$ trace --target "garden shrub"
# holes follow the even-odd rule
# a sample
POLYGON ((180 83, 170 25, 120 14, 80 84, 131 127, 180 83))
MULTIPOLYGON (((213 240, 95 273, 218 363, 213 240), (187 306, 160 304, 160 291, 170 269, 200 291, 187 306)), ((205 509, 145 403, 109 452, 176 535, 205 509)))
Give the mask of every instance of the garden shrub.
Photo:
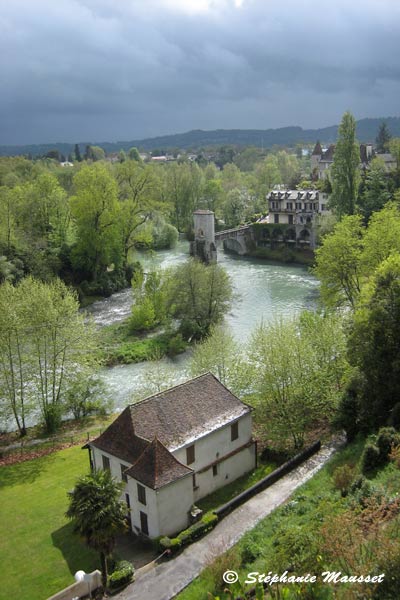
POLYGON ((333 479, 334 487, 341 492, 342 497, 347 496, 354 477, 354 469, 349 466, 346 464, 336 468, 333 474, 333 479))
POLYGON ((111 590, 113 589, 117 589, 129 583, 133 580, 134 572, 134 567, 130 562, 126 561, 122 561, 117 564, 115 569, 108 579, 108 586, 111 590))
POLYGON ((174 538, 170 538, 167 536, 160 538, 159 545, 160 551, 164 551, 168 549, 175 551, 184 546, 189 544, 199 538, 214 527, 218 520, 218 516, 214 513, 208 513, 203 516, 201 520, 195 523, 185 530, 181 531, 178 536, 174 538))
POLYGON ((376 445, 369 441, 365 446, 361 460, 361 469, 363 474, 366 475, 370 474, 381 465, 381 458, 380 454, 379 449, 376 445))
POLYGON ((379 449, 381 459, 381 463, 384 464, 388 462, 389 457, 392 447, 400 443, 400 434, 392 427, 386 427, 379 430, 377 439, 376 444, 379 449))

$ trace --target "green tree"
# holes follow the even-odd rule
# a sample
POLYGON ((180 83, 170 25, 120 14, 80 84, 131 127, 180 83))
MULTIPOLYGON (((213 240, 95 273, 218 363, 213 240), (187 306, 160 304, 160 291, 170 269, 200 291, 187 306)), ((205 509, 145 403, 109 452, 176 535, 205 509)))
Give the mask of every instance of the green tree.
POLYGON ((400 252, 400 212, 398 204, 394 202, 390 202, 385 205, 383 209, 372 214, 364 239, 364 248, 361 259, 362 269, 367 276, 374 273, 375 269, 387 258, 394 252, 400 252))
POLYGON ((252 376, 253 402, 257 409, 258 418, 264 425, 268 438, 285 447, 291 438, 294 447, 299 448, 303 445, 306 432, 318 423, 329 421, 335 413, 340 399, 342 383, 347 371, 346 354, 346 341, 340 320, 336 315, 325 316, 316 314, 306 313, 299 319, 262 324, 253 333, 249 347, 249 366, 252 376))
POLYGON ((66 513, 67 518, 73 520, 74 530, 85 541, 88 546, 100 554, 103 587, 106 587, 108 571, 107 566, 107 559, 111 554, 115 546, 116 535, 126 530, 125 516, 126 512, 126 506, 120 499, 124 484, 115 481, 108 470, 98 470, 88 475, 81 477, 77 482, 73 491, 69 492, 69 507, 66 513))
POLYGON ((391 135, 386 123, 387 122, 382 122, 379 127, 378 133, 376 139, 376 148, 378 153, 386 153, 389 149, 389 143, 391 139, 391 135))
POLYGON ((316 250, 316 264, 314 272, 321 282, 321 297, 325 306, 331 308, 346 305, 354 309, 360 293, 362 276, 361 259, 364 245, 363 241, 364 233, 361 216, 346 216, 336 224, 334 231, 323 238, 322 246, 316 250))
POLYGON ((286 186, 290 188, 295 187, 296 180, 298 180, 300 173, 300 167, 297 159, 295 155, 290 155, 286 152, 282 150, 277 153, 276 157, 281 180, 286 186))
POLYGON ((273 189, 273 187, 282 182, 282 180, 277 158, 274 154, 269 154, 265 160, 258 164, 256 168, 257 188, 258 194, 264 199, 269 192, 273 189))
POLYGON ((369 282, 363 289, 359 305, 354 317, 354 324, 349 343, 349 355, 353 364, 358 367, 364 378, 365 383, 361 393, 360 420, 364 428, 373 430, 386 423, 395 405, 399 402, 400 392, 400 253, 394 253, 382 262, 378 267, 369 282))
POLYGON ((91 160, 95 162, 95 161, 104 160, 105 156, 105 152, 104 151, 101 147, 92 145, 87 145, 86 147, 85 156, 85 160, 91 160))
POLYGON ((128 153, 128 155, 129 159, 134 160, 138 162, 141 162, 141 158, 139 153, 136 147, 131 147, 128 153))
POLYGON ((173 224, 177 227, 178 231, 186 231, 192 224, 192 215, 194 210, 199 207, 201 201, 202 191, 202 172, 200 168, 196 163, 182 164, 173 163, 167 166, 164 181, 165 189, 164 193, 166 202, 172 202, 173 208, 173 224))
POLYGON ((331 207, 335 209, 339 217, 354 214, 357 198, 358 188, 360 180, 360 155, 359 144, 356 139, 356 122, 353 116, 347 111, 343 117, 339 129, 337 143, 335 149, 334 158, 331 170, 332 194, 330 200, 331 207))
POLYGON ((78 162, 80 162, 82 161, 82 157, 81 156, 79 144, 75 144, 74 149, 75 160, 78 162))
POLYGON ((70 200, 71 212, 76 224, 77 240, 72 256, 74 267, 85 271, 96 281, 101 272, 105 272, 106 268, 113 264, 117 266, 122 262, 123 250, 120 233, 117 226, 120 209, 118 202, 118 194, 117 183, 108 169, 104 164, 98 163, 83 167, 74 178, 74 182, 76 193, 70 200))
POLYGON ((241 396, 248 388, 250 383, 248 376, 248 369, 244 359, 243 348, 226 327, 222 325, 210 328, 210 333, 203 341, 196 344, 191 358, 190 369, 192 375, 196 376, 209 371, 213 373, 222 383, 236 394, 241 396))
POLYGON ((381 210, 385 204, 390 200, 390 193, 388 190, 388 181, 385 170, 385 166, 383 160, 377 157, 372 160, 366 173, 364 185, 364 190, 359 200, 360 209, 367 223, 373 212, 381 210))
POLYGON ((116 169, 116 178, 119 189, 119 203, 120 215, 118 221, 122 239, 124 258, 124 263, 128 264, 130 251, 139 243, 151 244, 151 230, 143 226, 156 214, 166 212, 167 206, 158 200, 156 191, 157 183, 153 166, 140 164, 134 160, 130 160, 118 165, 116 169))
POLYGON ((53 432, 58 426, 65 411, 65 394, 68 387, 81 369, 90 371, 94 366, 93 354, 95 343, 94 332, 91 326, 85 324, 84 317, 79 311, 79 304, 75 294, 68 289, 59 279, 48 284, 26 277, 15 287, 7 283, 0 286, 0 303, 2 318, 0 324, 0 383, 1 395, 8 407, 8 411, 14 418, 21 435, 25 433, 26 414, 33 408, 40 413, 47 432, 53 432))
POLYGON ((220 322, 223 316, 228 309, 232 299, 232 287, 229 277, 226 272, 221 266, 214 264, 207 266, 195 259, 190 259, 185 264, 177 266, 166 274, 166 292, 167 314, 179 320, 182 334, 186 339, 200 339, 209 334, 210 328, 220 322))

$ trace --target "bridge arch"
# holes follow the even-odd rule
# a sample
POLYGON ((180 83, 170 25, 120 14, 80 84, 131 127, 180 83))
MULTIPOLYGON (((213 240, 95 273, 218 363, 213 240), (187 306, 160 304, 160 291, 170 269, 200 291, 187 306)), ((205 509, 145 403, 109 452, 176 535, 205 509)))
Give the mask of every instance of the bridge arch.
POLYGON ((240 239, 236 237, 230 237, 223 239, 223 248, 229 251, 232 251, 240 255, 244 254, 246 253, 246 249, 242 244, 240 239))

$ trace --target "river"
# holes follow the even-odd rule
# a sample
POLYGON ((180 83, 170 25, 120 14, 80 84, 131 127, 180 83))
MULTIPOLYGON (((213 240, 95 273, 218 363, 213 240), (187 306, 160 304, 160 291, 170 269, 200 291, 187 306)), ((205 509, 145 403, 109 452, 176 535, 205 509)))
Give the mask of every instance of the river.
MULTIPOLYGON (((237 339, 245 343, 254 327, 262 320, 266 322, 280 316, 291 316, 306 308, 314 308, 318 292, 318 282, 305 268, 295 265, 269 264, 260 259, 244 257, 226 253, 218 248, 218 263, 224 267, 231 278, 234 290, 234 299, 231 310, 225 319, 237 339)), ((122 409, 143 385, 144 374, 149 370, 149 362, 129 365, 123 365, 107 368, 102 371, 102 376, 110 390, 116 411, 122 409)), ((130 313, 132 298, 130 289, 115 294, 109 298, 95 303, 88 309, 97 324, 102 326, 117 322, 127 317, 130 313)), ((189 243, 181 240, 174 249, 155 253, 140 253, 137 257, 143 264, 145 271, 155 267, 166 268, 182 263, 189 257, 189 243)), ((160 362, 167 370, 173 382, 178 383, 187 377, 187 370, 191 352, 187 352, 172 359, 164 359, 160 362)))

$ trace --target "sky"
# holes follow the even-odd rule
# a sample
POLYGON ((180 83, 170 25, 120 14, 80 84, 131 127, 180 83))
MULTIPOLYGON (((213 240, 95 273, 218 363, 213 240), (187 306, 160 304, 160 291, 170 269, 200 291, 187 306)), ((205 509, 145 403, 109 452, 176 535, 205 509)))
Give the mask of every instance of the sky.
POLYGON ((129 140, 187 131, 192 129, 269 128, 297 125, 307 128, 316 128, 337 124, 347 109, 358 118, 400 116, 400 0, 394 0, 106 0, 0 0, 0 144, 22 144, 52 142, 93 142, 129 140))

